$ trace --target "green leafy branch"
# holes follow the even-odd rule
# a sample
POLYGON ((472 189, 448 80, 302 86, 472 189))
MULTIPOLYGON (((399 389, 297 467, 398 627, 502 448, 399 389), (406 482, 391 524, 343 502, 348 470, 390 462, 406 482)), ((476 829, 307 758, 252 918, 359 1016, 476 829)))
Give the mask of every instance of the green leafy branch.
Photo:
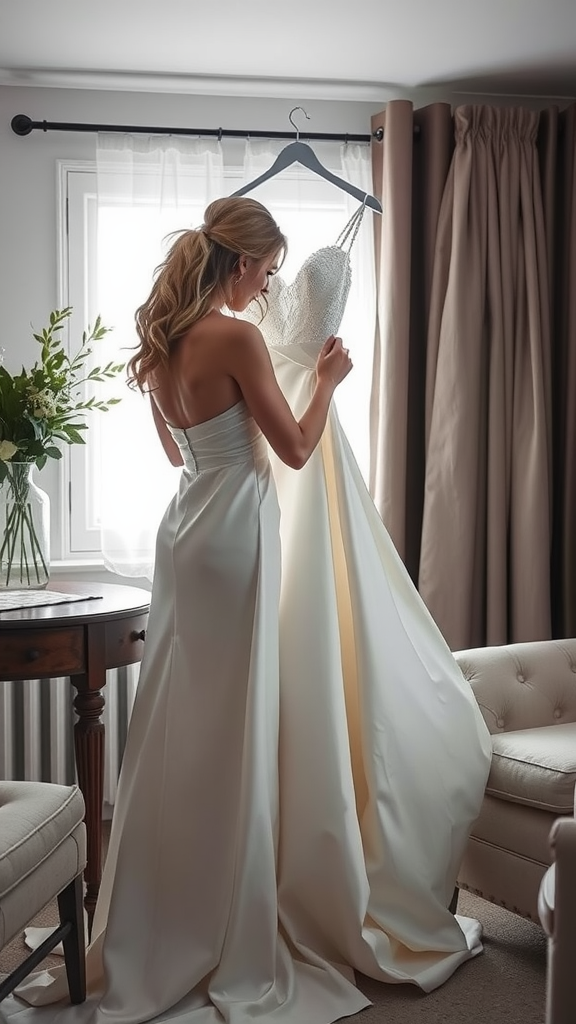
POLYGON ((61 334, 72 313, 72 306, 50 312, 48 327, 32 335, 40 346, 40 357, 30 369, 13 376, 0 364, 0 482, 6 477, 6 465, 9 460, 33 462, 41 469, 49 458, 59 459, 63 456, 58 443, 84 444, 87 425, 83 420, 85 413, 95 411, 105 412, 120 402, 120 398, 82 397, 82 389, 88 385, 110 381, 123 371, 125 364, 110 360, 105 365, 89 366, 94 348, 110 331, 98 316, 93 326, 83 332, 81 344, 74 356, 69 356, 64 346, 61 334))

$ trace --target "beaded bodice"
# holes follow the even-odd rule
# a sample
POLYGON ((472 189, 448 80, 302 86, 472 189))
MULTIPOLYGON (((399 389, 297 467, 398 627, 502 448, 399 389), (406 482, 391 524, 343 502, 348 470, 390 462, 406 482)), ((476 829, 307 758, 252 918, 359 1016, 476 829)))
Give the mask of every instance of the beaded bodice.
POLYGON ((279 274, 271 278, 268 293, 268 309, 263 319, 259 303, 253 302, 241 316, 259 327, 269 348, 282 350, 289 356, 289 349, 297 347, 301 355, 308 354, 310 361, 315 360, 321 347, 329 336, 338 332, 343 316, 351 285, 350 246, 356 235, 364 210, 364 205, 356 212, 342 233, 336 244, 321 248, 307 258, 291 284, 286 284, 279 274), (348 240, 348 248, 343 247, 348 240))

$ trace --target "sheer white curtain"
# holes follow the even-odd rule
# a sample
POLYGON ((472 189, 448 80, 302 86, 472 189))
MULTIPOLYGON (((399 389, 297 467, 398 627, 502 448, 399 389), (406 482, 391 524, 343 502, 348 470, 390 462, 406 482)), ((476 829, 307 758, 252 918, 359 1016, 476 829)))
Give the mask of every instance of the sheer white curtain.
MULTIPOLYGON (((206 204, 224 193, 222 146, 217 142, 173 138, 121 136, 117 135, 98 136, 97 159, 98 240, 96 298, 91 304, 114 329, 105 341, 109 358, 127 360, 137 342, 134 326, 134 311, 149 294, 154 270, 165 254, 172 231, 201 224, 206 204)), ((101 419, 99 451, 101 470, 101 485, 98 499, 103 555, 106 567, 123 576, 152 578, 155 534, 164 509, 177 486, 178 471, 169 465, 153 426, 148 399, 124 386, 117 386, 122 401, 101 419)), ((104 356, 99 348, 99 362, 104 356)))
MULTIPOLYGON (((154 270, 166 252, 170 231, 200 225, 206 205, 214 198, 231 193, 269 167, 285 142, 247 142, 243 151, 232 143, 225 161, 221 143, 183 139, 100 135, 97 150, 98 210, 97 280, 90 307, 101 313, 103 322, 115 326, 98 353, 99 363, 104 357, 127 360, 136 341, 133 312, 149 293, 154 270)), ((153 578, 155 533, 164 510, 177 485, 179 470, 170 466, 161 448, 151 418, 148 400, 119 382, 114 387, 123 400, 103 418, 97 439, 100 481, 95 498, 101 529, 103 557, 107 567, 122 576, 153 578)), ((372 215, 368 209, 351 252, 352 287, 341 332, 354 358, 354 370, 337 391, 338 413, 366 479, 368 474, 369 429, 368 416, 376 304, 372 215)), ((298 165, 294 166, 249 194, 269 207, 289 240, 289 253, 280 273, 289 282, 310 253, 334 242, 359 203, 353 197, 298 165)), ((369 147, 326 144, 313 147, 323 165, 368 193, 372 191, 369 147)))

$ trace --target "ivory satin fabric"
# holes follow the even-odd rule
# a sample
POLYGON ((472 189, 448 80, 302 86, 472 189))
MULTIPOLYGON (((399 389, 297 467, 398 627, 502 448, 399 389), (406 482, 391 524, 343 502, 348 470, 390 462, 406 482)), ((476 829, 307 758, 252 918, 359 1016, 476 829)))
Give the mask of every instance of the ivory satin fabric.
MULTIPOLYGON (((290 470, 273 456, 242 402, 202 425, 173 433, 186 461, 179 490, 161 523, 147 642, 123 765, 108 854, 88 958, 89 998, 83 1007, 67 1007, 64 969, 33 975, 2 1008, 13 1024, 178 1020, 184 1024, 330 1024, 369 1005, 354 983, 354 969, 388 983, 411 982, 430 992, 482 948, 478 922, 454 917, 447 909, 469 830, 479 810, 490 765, 491 741, 471 690, 415 589, 373 505, 333 409, 321 444, 302 471, 290 470)), ((328 334, 337 332, 350 274, 347 253, 335 245, 309 257, 290 289, 273 278, 269 314, 261 324, 281 387, 299 417, 313 392, 315 355, 328 334)))

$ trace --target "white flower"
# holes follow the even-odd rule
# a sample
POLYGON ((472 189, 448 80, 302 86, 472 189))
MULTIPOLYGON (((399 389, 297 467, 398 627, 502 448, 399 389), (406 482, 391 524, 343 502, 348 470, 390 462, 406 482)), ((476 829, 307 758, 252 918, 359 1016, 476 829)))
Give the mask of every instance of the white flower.
POLYGON ((6 462, 10 460, 18 450, 17 446, 12 442, 8 440, 4 440, 0 442, 0 461, 6 462))

